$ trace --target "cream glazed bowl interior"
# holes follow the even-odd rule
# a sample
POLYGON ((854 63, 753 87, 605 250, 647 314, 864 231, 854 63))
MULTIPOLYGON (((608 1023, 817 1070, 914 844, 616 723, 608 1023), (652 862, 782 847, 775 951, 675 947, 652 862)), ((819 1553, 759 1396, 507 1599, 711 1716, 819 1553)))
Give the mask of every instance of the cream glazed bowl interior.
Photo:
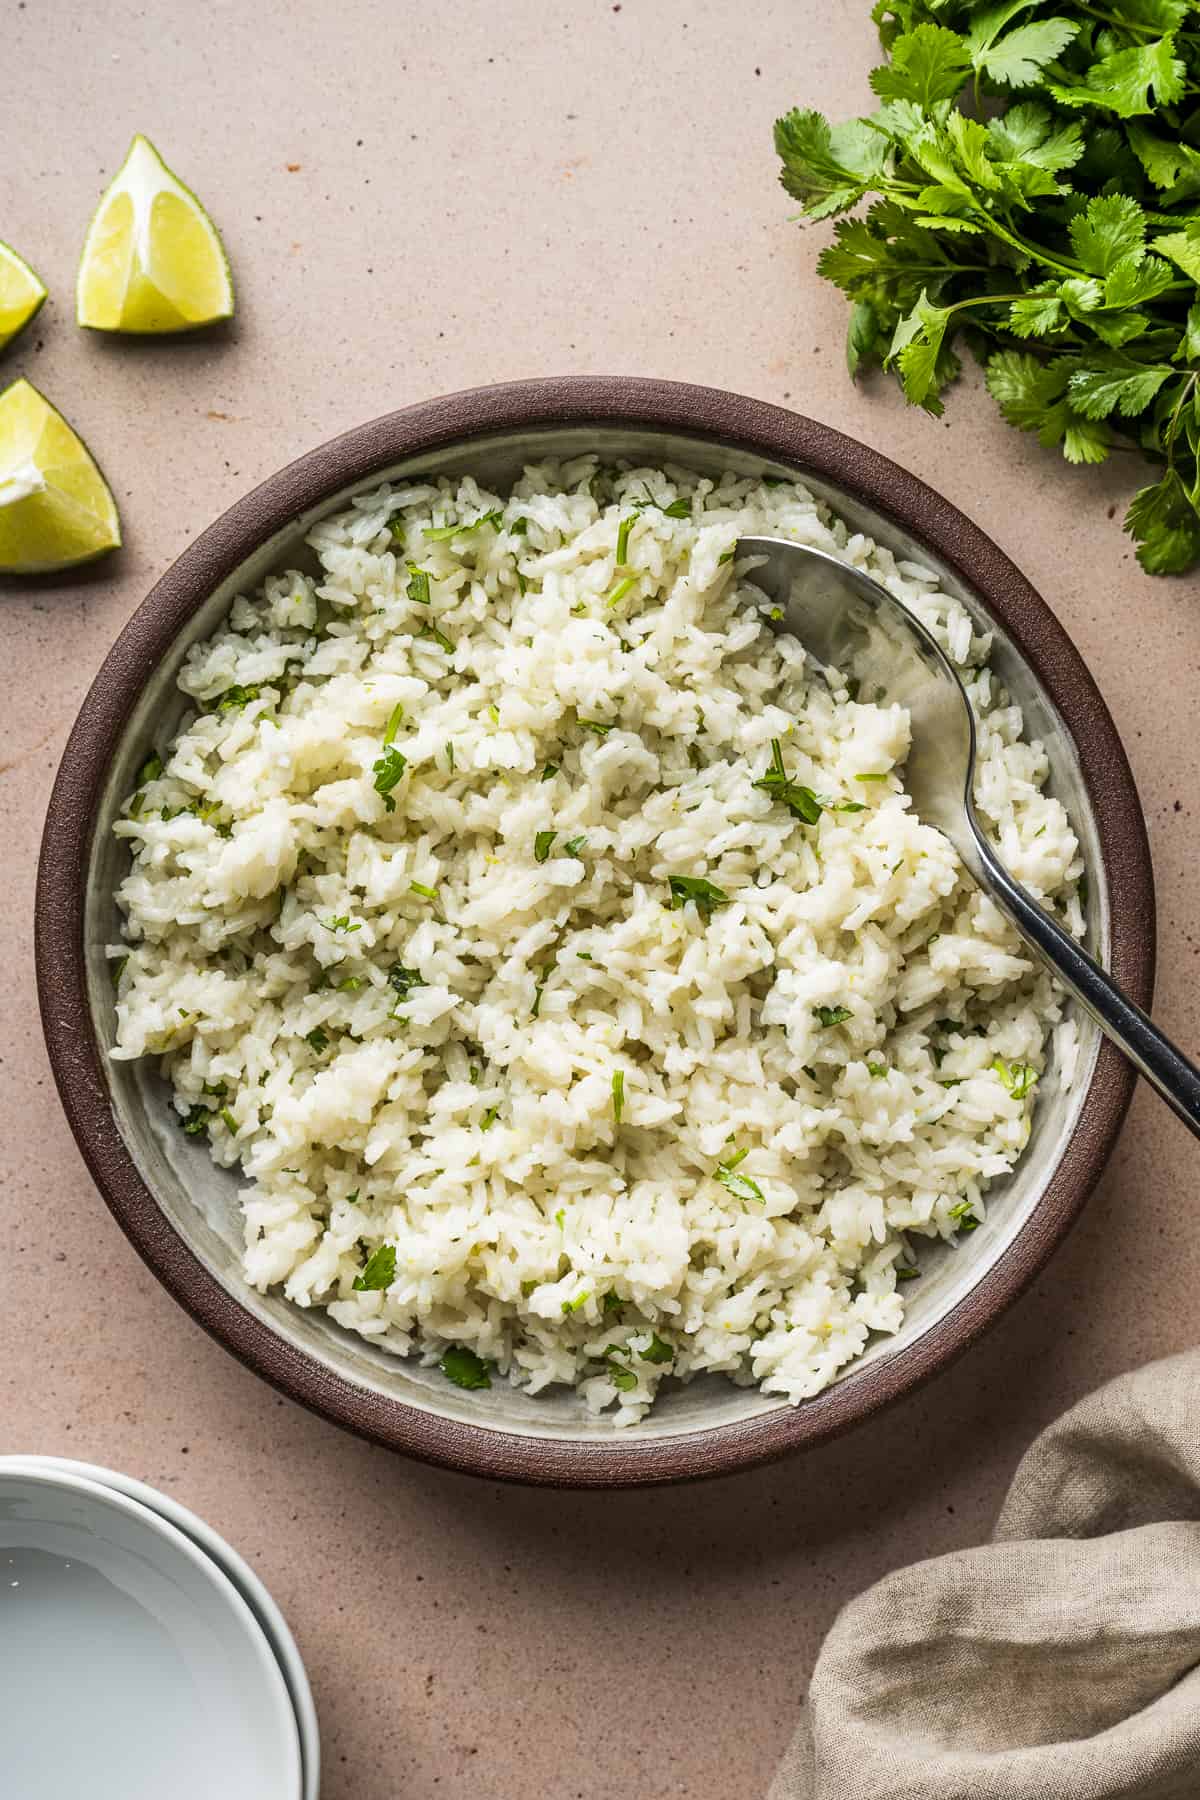
POLYGON ((569 1486, 618 1486, 675 1481, 752 1466, 849 1429, 936 1372, 974 1341, 1035 1276, 1075 1219, 1111 1151, 1133 1088, 1133 1072, 1082 1016, 1077 1077, 1066 1092, 1052 1065, 1040 1085, 1029 1145, 1012 1176, 990 1188, 987 1222, 958 1246, 929 1249, 900 1333, 874 1341, 829 1389, 798 1407, 713 1375, 666 1387, 648 1418, 619 1432, 563 1389, 532 1396, 497 1380, 488 1391, 461 1392, 435 1370, 390 1356, 316 1311, 247 1288, 240 1273, 241 1229, 236 1173, 216 1168, 202 1146, 177 1131, 168 1091, 151 1061, 113 1063, 114 1004, 105 948, 120 932, 113 896, 125 858, 111 827, 150 743, 167 741, 185 709, 174 680, 190 645, 214 632, 233 598, 279 568, 305 564, 304 534, 363 487, 382 480, 458 472, 502 491, 530 461, 595 452, 607 461, 674 462, 707 474, 798 475, 818 500, 901 557, 925 563, 995 639, 990 661, 1049 754, 1051 791, 1067 806, 1089 875, 1089 941, 1119 983, 1142 1005, 1150 1001, 1155 967, 1153 881, 1143 816, 1118 734, 1084 663, 1052 613, 1002 552, 947 501, 871 449, 803 416, 726 392, 653 380, 578 377, 524 382, 461 393, 391 413, 305 455, 241 500, 187 549, 134 614, 94 681, 67 746, 47 814, 35 923, 39 987, 47 1043, 66 1113, 92 1174, 122 1227, 166 1287, 225 1346, 286 1393, 362 1435, 429 1461, 496 1478, 569 1486))

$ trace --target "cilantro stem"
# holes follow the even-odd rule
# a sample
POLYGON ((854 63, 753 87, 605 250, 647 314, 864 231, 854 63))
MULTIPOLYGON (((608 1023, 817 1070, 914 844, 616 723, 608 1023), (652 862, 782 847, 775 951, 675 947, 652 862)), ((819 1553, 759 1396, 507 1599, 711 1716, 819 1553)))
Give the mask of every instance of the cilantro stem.
POLYGON ((1164 448, 1166 454, 1168 470, 1174 468, 1175 444, 1183 405, 1196 386, 1198 377, 1197 372, 1193 372, 1181 389, 1170 418, 1165 435, 1164 448))

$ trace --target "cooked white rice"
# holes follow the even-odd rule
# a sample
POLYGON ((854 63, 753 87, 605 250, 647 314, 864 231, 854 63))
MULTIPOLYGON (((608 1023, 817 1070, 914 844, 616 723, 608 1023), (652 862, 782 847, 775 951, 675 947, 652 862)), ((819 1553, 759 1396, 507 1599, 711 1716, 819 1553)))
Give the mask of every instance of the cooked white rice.
POLYGON ((472 479, 377 488, 310 534, 322 574, 274 577, 189 655, 179 683, 193 705, 180 732, 148 765, 116 831, 130 843, 116 1057, 159 1056, 179 1113, 222 1164, 244 1172, 245 1276, 397 1353, 445 1364, 451 1379, 486 1380, 467 1350, 530 1391, 565 1382, 625 1424, 644 1414, 661 1379, 715 1369, 796 1402, 826 1386, 875 1333, 897 1330, 920 1239, 950 1239, 984 1217, 986 1187, 1020 1157, 1060 1000, 988 899, 963 880, 949 843, 913 815, 903 784, 907 713, 812 672, 798 643, 767 628, 731 547, 742 532, 787 534, 869 570, 925 620, 963 672, 980 722, 979 807, 1013 873, 1079 929, 1077 844, 1061 804, 1043 792, 1048 762, 986 666, 989 643, 928 572, 851 533, 798 484, 698 478, 684 469, 600 469, 588 458, 528 468, 509 496, 482 491, 472 479), (760 785, 778 738, 789 778, 825 802, 813 825, 760 785), (672 892, 671 876, 701 883, 700 902, 672 892))

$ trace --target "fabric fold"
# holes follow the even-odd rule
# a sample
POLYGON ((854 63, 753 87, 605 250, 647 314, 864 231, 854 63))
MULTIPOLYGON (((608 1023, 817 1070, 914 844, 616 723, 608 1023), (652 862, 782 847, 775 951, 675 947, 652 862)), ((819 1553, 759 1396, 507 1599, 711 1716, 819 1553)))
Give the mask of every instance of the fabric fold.
POLYGON ((768 1800, 1198 1800, 1200 1786, 1200 1352, 1189 1352, 1110 1382, 1049 1427, 1026 1454, 1014 1477, 991 1544, 939 1557, 890 1574, 843 1609, 821 1649, 800 1727, 772 1786, 768 1800))

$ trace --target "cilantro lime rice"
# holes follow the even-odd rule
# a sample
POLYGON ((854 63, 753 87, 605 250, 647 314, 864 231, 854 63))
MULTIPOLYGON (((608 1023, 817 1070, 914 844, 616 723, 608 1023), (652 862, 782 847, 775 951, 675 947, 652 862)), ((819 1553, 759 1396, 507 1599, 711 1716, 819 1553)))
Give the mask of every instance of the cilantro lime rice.
POLYGON ((321 574, 284 573, 235 603, 224 627, 190 652, 179 681, 192 706, 178 735, 149 758, 117 828, 133 857, 118 896, 125 919, 115 1056, 159 1058, 182 1126, 241 1177, 246 1282, 282 1292, 400 1356, 417 1355, 459 1386, 575 1384, 589 1409, 636 1421, 663 1380, 713 1369, 796 1402, 826 1386, 876 1334, 897 1330, 928 1239, 962 1239, 985 1216, 987 1187, 1021 1156, 1052 1032, 1069 1081, 1076 1037, 1055 989, 905 796, 906 711, 821 674, 758 617, 752 564, 732 557, 740 533, 791 535, 867 569, 921 616, 962 671, 980 722, 979 806, 1013 873, 1079 929, 1079 849, 1061 804, 1043 791, 1047 760, 987 668, 988 642, 928 572, 851 533, 798 484, 704 479, 678 468, 601 468, 587 459, 529 467, 509 494, 484 492, 470 479, 378 487, 310 533, 321 574))

